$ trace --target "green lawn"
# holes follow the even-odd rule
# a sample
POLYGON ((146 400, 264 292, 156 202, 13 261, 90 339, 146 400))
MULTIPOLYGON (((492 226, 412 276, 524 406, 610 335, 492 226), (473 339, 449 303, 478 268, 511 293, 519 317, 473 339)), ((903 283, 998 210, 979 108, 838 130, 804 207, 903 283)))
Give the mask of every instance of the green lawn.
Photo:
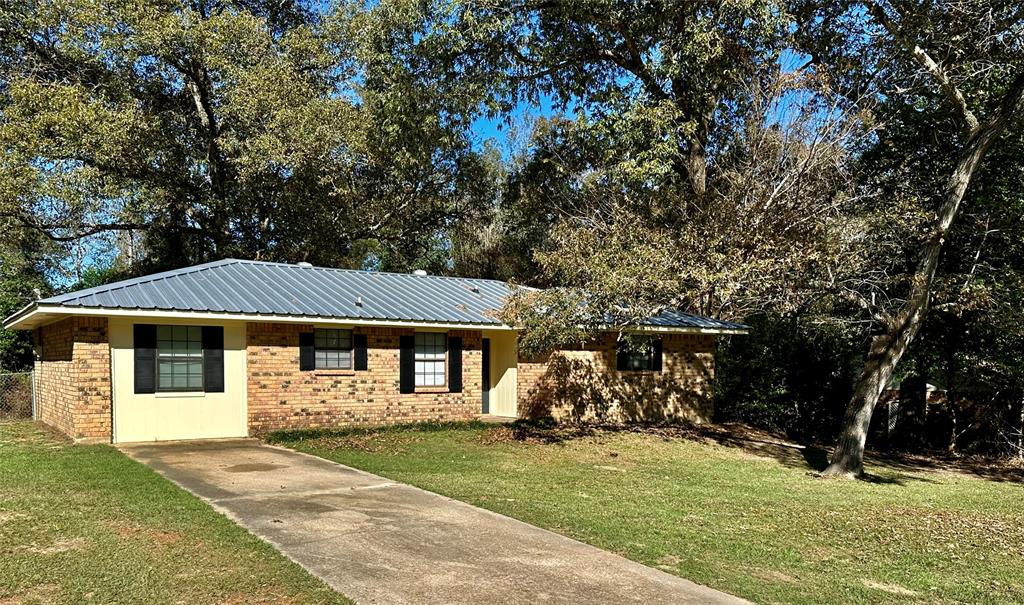
POLYGON ((32 422, 0 422, 0 603, 173 603, 192 604, 233 603, 347 603, 348 601, 205 504, 109 446, 70 445, 50 435, 32 422))
POLYGON ((434 491, 547 528, 669 572, 762 603, 1024 603, 1024 484, 890 463, 869 465, 872 481, 821 480, 807 471, 821 462, 797 449, 731 439, 730 445, 674 432, 602 432, 580 435, 477 425, 339 433, 280 433, 271 439, 295 448, 434 491))

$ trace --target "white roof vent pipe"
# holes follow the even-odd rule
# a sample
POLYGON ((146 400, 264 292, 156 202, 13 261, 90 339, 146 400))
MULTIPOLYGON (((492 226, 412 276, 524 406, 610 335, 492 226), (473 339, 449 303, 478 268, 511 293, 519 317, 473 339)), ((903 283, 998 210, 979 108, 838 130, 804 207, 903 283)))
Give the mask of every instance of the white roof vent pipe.
POLYGON ((298 261, 297 266, 307 268, 311 268, 313 267, 312 263, 306 262, 302 261, 304 262, 299 262, 298 261))
POLYGON ((427 276, 428 274, 429 273, 425 270, 421 269, 417 269, 413 271, 413 274, 419 276, 427 276))

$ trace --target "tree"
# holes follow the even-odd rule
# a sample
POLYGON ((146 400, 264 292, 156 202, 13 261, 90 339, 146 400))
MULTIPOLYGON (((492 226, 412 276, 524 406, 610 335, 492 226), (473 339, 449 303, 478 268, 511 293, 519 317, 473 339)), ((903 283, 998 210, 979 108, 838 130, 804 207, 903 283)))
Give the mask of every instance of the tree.
POLYGON ((475 160, 461 123, 446 116, 462 114, 411 65, 395 60, 392 50, 415 37, 418 14, 344 3, 323 14, 316 5, 293 2, 173 1, 152 3, 123 0, 95 3, 50 0, 9 2, 0 11, 0 105, 0 214, 67 247, 84 240, 117 251, 137 272, 230 256, 359 266, 369 259, 401 269, 433 249, 438 232, 466 211, 464 167, 475 160))
MULTIPOLYGON (((845 18, 818 14, 806 21, 830 31, 819 39, 828 41, 814 50, 822 57, 830 56, 825 46, 834 42, 835 23, 851 24, 855 32, 849 40, 867 40, 840 52, 859 52, 868 59, 860 60, 854 87, 874 86, 897 102, 932 110, 931 135, 947 137, 955 151, 951 157, 924 157, 924 164, 943 170, 941 181, 916 193, 933 203, 926 236, 922 239, 917 259, 900 280, 902 288, 898 293, 873 291, 878 281, 866 280, 845 292, 865 308, 879 325, 846 412, 842 432, 825 475, 853 477, 862 473, 864 446, 874 408, 893 371, 921 329, 929 307, 944 246, 959 215, 966 194, 987 154, 1018 116, 1024 97, 1024 55, 1016 32, 1023 18, 1017 5, 976 1, 923 6, 900 1, 856 3, 842 6, 845 18)), ((837 65, 855 65, 849 54, 829 57, 837 65)))
POLYGON ((828 80, 787 67, 790 19, 786 7, 772 1, 733 3, 641 3, 608 1, 584 4, 567 2, 461 3, 440 16, 422 46, 435 50, 430 59, 462 86, 479 92, 480 103, 499 111, 542 95, 552 96, 565 115, 543 143, 535 145, 521 170, 555 185, 546 190, 528 184, 520 190, 504 190, 505 197, 528 193, 538 232, 550 231, 535 255, 539 267, 534 283, 564 285, 510 305, 508 318, 534 328, 522 343, 557 341, 538 335, 543 329, 572 338, 586 337, 575 326, 627 325, 670 306, 718 316, 735 317, 773 305, 797 305, 795 284, 807 279, 844 245, 839 208, 850 200, 849 148, 868 130, 842 98, 830 93, 828 80), (540 309, 545 317, 525 316, 540 309))

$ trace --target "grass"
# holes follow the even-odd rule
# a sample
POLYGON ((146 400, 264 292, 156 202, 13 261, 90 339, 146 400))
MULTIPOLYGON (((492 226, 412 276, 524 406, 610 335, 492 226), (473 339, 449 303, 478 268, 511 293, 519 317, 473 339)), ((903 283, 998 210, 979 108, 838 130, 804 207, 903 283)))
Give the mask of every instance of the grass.
POLYGON ((824 480, 807 471, 819 463, 811 451, 745 439, 714 439, 675 430, 561 432, 471 424, 345 432, 281 433, 270 438, 290 447, 418 486, 541 526, 672 573, 762 603, 1024 603, 1024 484, 892 461, 869 465, 872 481, 824 480))
POLYGON ((350 602, 274 550, 186 492, 109 446, 72 445, 55 437, 30 421, 0 422, 0 604, 23 603, 224 603, 325 604, 350 602))

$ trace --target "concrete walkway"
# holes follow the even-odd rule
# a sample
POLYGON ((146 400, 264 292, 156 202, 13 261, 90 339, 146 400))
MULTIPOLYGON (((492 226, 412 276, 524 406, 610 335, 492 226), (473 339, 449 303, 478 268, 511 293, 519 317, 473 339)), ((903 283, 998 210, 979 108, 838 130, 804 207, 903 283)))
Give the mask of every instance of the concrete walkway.
POLYGON ((122 450, 213 505, 218 510, 269 543, 340 592, 360 603, 609 603, 686 603, 737 604, 745 601, 495 513, 312 456, 247 440, 125 445, 122 450))

